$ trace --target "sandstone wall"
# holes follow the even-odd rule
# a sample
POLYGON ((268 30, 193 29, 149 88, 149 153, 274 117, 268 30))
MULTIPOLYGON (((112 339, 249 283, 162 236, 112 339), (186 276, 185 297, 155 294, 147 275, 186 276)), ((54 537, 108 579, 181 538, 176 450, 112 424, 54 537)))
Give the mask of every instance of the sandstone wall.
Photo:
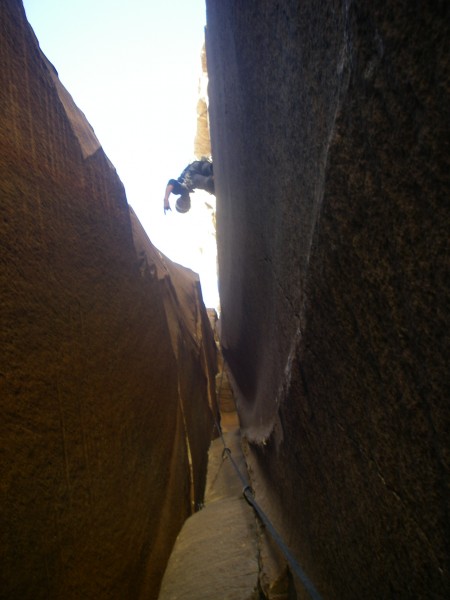
POLYGON ((448 539, 449 425, 447 360, 448 352, 448 200, 449 46, 449 16, 447 3, 371 2, 207 1, 207 49, 209 76, 211 134, 216 180, 222 334, 224 352, 234 376, 243 430, 251 444, 257 492, 323 597, 335 600, 394 598, 444 598, 450 594, 448 539))
POLYGON ((197 122, 196 133, 194 141, 194 154, 197 159, 211 156, 211 143, 209 129, 208 100, 208 80, 206 58, 206 50, 204 45, 201 52, 201 74, 199 78, 198 89, 197 114, 197 122))
POLYGON ((215 348, 196 275, 167 261, 149 242, 127 204, 123 186, 92 131, 40 51, 19 1, 3 0, 0 4, 0 275, 1 289, 0 312, 0 453, 1 457, 0 598, 12 600, 155 598, 170 549, 182 523, 202 499, 208 448, 212 427, 209 405, 214 392, 215 348))

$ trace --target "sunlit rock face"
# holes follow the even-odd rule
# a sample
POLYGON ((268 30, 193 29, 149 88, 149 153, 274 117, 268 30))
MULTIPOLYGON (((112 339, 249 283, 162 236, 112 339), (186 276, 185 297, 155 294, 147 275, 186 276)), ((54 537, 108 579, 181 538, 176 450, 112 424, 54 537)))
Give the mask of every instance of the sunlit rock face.
POLYGON ((0 5, 0 198, 1 291, 0 318, 1 477, 0 596, 6 599, 97 599, 155 598, 170 549, 185 518, 202 500, 208 447, 212 429, 210 405, 214 388, 215 348, 196 275, 166 260, 151 244, 127 204, 123 187, 88 123, 58 81, 56 73, 42 55, 19 2, 4 0, 0 5))
POLYGON ((204 45, 201 52, 201 73, 199 78, 198 87, 197 116, 197 121, 196 134, 194 142, 194 154, 197 159, 211 156, 211 145, 209 128, 208 99, 208 80, 207 69, 206 50, 204 45))
POLYGON ((448 196, 448 53, 449 19, 444 3, 422 3, 414 7, 399 2, 223 2, 207 0, 207 51, 209 75, 211 134, 216 174, 219 268, 224 352, 235 379, 243 430, 251 444, 256 488, 302 565, 326 599, 443 598, 450 595, 448 540, 448 498, 449 414, 447 389, 448 292, 446 268, 449 221, 444 205, 448 196))

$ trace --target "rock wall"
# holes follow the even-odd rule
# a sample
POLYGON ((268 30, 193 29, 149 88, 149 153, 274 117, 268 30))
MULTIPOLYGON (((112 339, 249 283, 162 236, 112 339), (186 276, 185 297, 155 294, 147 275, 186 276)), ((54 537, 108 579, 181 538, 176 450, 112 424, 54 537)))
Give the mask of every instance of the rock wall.
POLYGON ((242 428, 248 440, 257 496, 271 515, 323 597, 335 600, 394 598, 444 598, 450 595, 448 489, 449 478, 448 337, 448 213, 445 203, 449 193, 448 137, 449 109, 449 12, 447 3, 367 2, 218 1, 207 0, 207 33, 211 134, 216 183, 222 342, 235 382, 242 428))
POLYGON ((198 90, 197 113, 197 122, 196 133, 194 141, 194 154, 197 159, 211 156, 211 144, 209 128, 208 101, 208 80, 206 54, 205 46, 203 46, 201 53, 201 74, 199 78, 198 90))
POLYGON ((203 499, 207 452, 212 431, 211 396, 214 392, 215 346, 196 276, 165 259, 151 244, 127 204, 123 186, 93 132, 39 48, 19 1, 3 0, 0 4, 0 275, 1 287, 0 322, 1 474, 0 597, 6 599, 93 599, 156 598, 168 555, 183 521, 203 499))

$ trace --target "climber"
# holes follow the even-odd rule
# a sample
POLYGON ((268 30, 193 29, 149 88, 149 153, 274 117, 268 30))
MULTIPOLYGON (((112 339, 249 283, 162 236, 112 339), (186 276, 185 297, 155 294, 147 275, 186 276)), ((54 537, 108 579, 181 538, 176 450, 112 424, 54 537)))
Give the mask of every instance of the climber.
POLYGON ((205 190, 211 194, 214 194, 213 162, 203 157, 198 161, 194 161, 185 168, 177 180, 173 179, 169 179, 166 189, 164 199, 164 213, 171 209, 169 202, 170 193, 180 196, 176 201, 175 206, 176 210, 181 213, 185 213, 189 211, 191 207, 190 193, 197 189, 205 190))

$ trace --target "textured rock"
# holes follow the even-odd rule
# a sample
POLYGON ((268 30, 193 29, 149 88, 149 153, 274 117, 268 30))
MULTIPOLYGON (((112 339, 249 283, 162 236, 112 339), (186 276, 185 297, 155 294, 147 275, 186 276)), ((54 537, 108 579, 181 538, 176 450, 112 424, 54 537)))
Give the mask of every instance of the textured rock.
POLYGON ((199 159, 204 156, 208 157, 211 156, 211 144, 209 128, 208 101, 208 80, 206 56, 206 50, 203 46, 201 56, 201 75, 199 79, 199 83, 197 109, 197 123, 196 134, 194 142, 194 155, 199 159))
POLYGON ((323 596, 330 599, 441 598, 450 596, 448 492, 449 475, 448 338, 448 166, 449 17, 447 3, 361 2, 222 2, 207 0, 207 47, 209 78, 211 134, 215 165, 223 348, 234 378, 243 430, 251 444, 255 486, 268 510, 323 596))
POLYGON ((212 429, 210 405, 214 390, 215 348, 196 276, 164 259, 148 241, 127 204, 123 186, 92 131, 40 51, 19 1, 4 0, 0 4, 0 192, 2 205, 0 223, 0 318, 1 476, 0 597, 8 600, 155 598, 170 549, 184 520, 203 499, 207 451, 212 429))
MULTIPOLYGON (((209 600, 256 600, 260 597, 258 590, 258 576, 259 570, 256 523, 254 513, 243 497, 242 492, 242 485, 229 459, 223 460, 223 440, 219 438, 212 443, 209 451, 207 483, 204 508, 187 519, 176 541, 162 582, 159 600, 190 600, 194 599, 209 600)), ((246 468, 240 445, 240 437, 234 412, 235 422, 224 435, 225 443, 231 451, 233 458, 241 473, 246 477, 246 468)))

